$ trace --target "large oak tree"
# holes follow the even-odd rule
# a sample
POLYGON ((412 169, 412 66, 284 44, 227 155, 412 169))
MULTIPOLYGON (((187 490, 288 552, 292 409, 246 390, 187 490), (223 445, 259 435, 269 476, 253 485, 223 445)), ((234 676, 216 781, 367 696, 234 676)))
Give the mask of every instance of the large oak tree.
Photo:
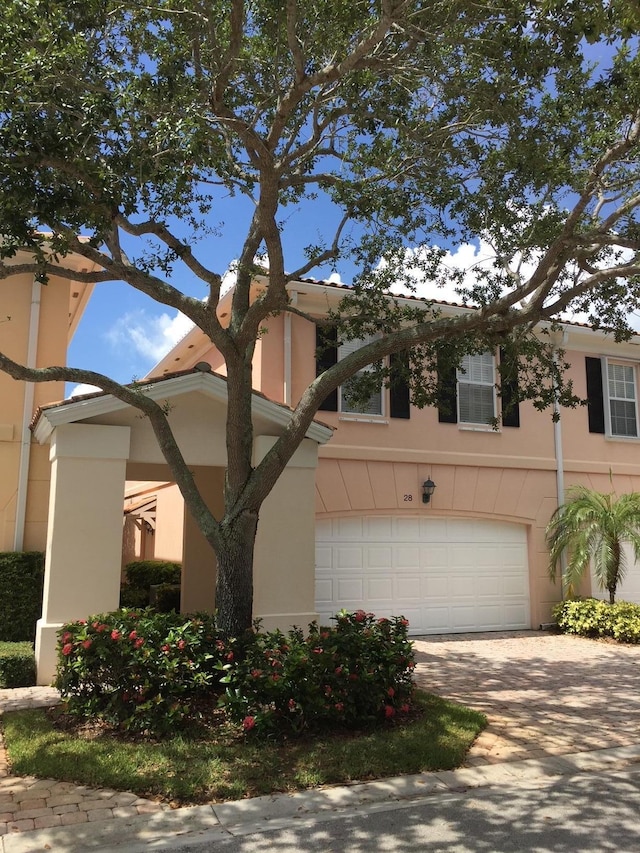
POLYGON ((32 253, 32 264, 0 264, 0 276, 30 269, 45 280, 54 259, 64 269, 64 256, 73 251, 97 265, 99 271, 70 277, 102 284, 119 280, 193 320, 224 355, 228 376, 227 467, 223 517, 214 518, 200 496, 171 432, 171 414, 136 390, 80 366, 28 369, 0 353, 0 368, 18 380, 91 382, 146 414, 185 500, 218 558, 217 603, 221 628, 233 634, 251 623, 253 546, 260 508, 329 392, 370 363, 365 382, 391 381, 385 357, 410 350, 406 368, 416 405, 433 403, 438 395, 436 362, 502 344, 521 365, 519 394, 544 407, 557 393, 567 404, 574 399, 552 357, 551 336, 534 332, 535 325, 578 309, 620 337, 628 333, 625 316, 638 305, 640 69, 637 53, 638 8, 631 0, 246 0, 6 0, 0 11, 0 260, 7 261, 24 247, 32 253), (323 372, 303 393, 283 435, 259 465, 252 468, 251 361, 264 320, 274 313, 297 310, 287 297, 287 283, 346 260, 358 273, 341 306, 319 322, 338 326, 341 341, 376 332, 376 339, 323 372), (223 270, 216 262, 216 229, 233 197, 245 196, 252 204, 244 229, 228 327, 216 317, 223 270), (422 280, 459 287, 460 298, 478 310, 445 317, 433 302, 400 302, 385 296, 387 286, 422 280), (316 223, 317 237, 288 257, 291 211, 306 210, 322 195, 330 200, 335 217, 316 223), (443 264, 442 246, 476 237, 493 246, 493 262, 469 275, 443 264), (258 254, 268 257, 269 285, 254 301, 249 297, 258 254), (186 275, 200 279, 203 299, 188 295, 179 285, 186 275))

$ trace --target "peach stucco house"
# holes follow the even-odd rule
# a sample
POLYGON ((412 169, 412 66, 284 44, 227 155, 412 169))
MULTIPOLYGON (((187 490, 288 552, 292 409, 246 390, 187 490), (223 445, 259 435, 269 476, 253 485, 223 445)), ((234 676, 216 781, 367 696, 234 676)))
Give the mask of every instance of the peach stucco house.
MULTIPOLYGON (((497 432, 486 421, 501 414, 494 386, 497 352, 469 358, 465 373, 449 376, 449 409, 415 409, 402 389, 383 390, 357 411, 339 391, 330 397, 262 509, 256 545, 254 611, 266 628, 305 624, 317 617, 324 621, 342 607, 406 615, 414 634, 528 628, 547 621, 562 592, 548 580, 544 528, 568 485, 579 482, 604 491, 640 490, 638 402, 639 337, 622 344, 579 324, 565 324, 563 341, 577 394, 589 398, 590 406, 563 411, 559 423, 527 402, 510 411, 497 432), (423 502, 423 484, 430 479, 436 486, 429 503, 423 502)), ((54 672, 56 631, 63 622, 118 607, 124 513, 147 531, 143 538, 124 525, 127 556, 183 557, 182 609, 214 609, 215 560, 184 508, 147 422, 108 394, 91 394, 59 404, 44 403, 61 395, 49 387, 35 389, 35 400, 11 405, 23 412, 37 407, 30 458, 34 486, 27 501, 24 547, 42 547, 46 523, 46 569, 43 613, 37 631, 38 681, 46 684, 54 672)), ((198 329, 193 329, 152 371, 143 392, 169 404, 176 437, 214 513, 221 508, 225 460, 226 385, 222 357, 198 329)), ((290 410, 318 369, 316 324, 289 314, 271 318, 255 349, 253 417, 255 459, 261 458, 287 422, 290 410)), ((320 317, 343 295, 341 286, 302 280, 290 283, 290 297, 304 313, 320 317)), ((2 416, 6 450, 27 419, 2 416)), ((633 571, 620 596, 640 600, 640 586, 633 571)), ((13 517, 10 492, 3 505, 8 549, 13 517)), ((36 364, 63 360, 66 340, 56 352, 42 352, 36 364)), ((68 303, 81 291, 65 282, 66 328, 71 328, 68 303)), ((13 471, 19 462, 3 456, 3 469, 13 471)), ((232 294, 227 292, 219 307, 223 319, 232 294)), ((22 308, 23 324, 29 330, 28 306, 22 308)), ((15 354, 30 358, 23 343, 15 354)), ((470 310, 443 304, 443 311, 470 310)), ((267 281, 255 280, 256 291, 267 281)))
MULTIPOLYGON (((311 608, 325 621, 339 609, 362 607, 380 614, 403 613, 410 621, 413 634, 528 628, 550 621, 552 607, 561 597, 560 585, 549 582, 544 530, 566 487, 578 482, 603 491, 640 491, 640 423, 638 417, 640 336, 622 344, 584 325, 567 323, 560 342, 569 362, 576 393, 590 405, 562 411, 559 423, 527 402, 507 411, 497 432, 487 421, 502 415, 495 389, 497 352, 469 358, 464 373, 449 377, 450 407, 415 409, 402 389, 384 390, 355 412, 339 390, 317 415, 336 431, 329 442, 320 446, 315 485, 315 597, 311 608), (429 479, 437 486, 429 503, 423 503, 423 484, 429 479)), ((316 325, 298 316, 282 315, 271 319, 255 350, 254 387, 271 399, 293 406, 317 371, 316 325)), ((206 337, 195 327, 151 372, 158 377, 204 362, 224 374, 224 362, 206 337)), ((301 312, 321 316, 344 295, 341 286, 311 280, 290 283, 290 296, 301 312)), ((618 596, 640 601, 640 572, 630 573, 618 596)), ((159 506, 155 526, 171 525, 159 506)), ((443 305, 443 311, 461 311, 462 307, 443 305)))

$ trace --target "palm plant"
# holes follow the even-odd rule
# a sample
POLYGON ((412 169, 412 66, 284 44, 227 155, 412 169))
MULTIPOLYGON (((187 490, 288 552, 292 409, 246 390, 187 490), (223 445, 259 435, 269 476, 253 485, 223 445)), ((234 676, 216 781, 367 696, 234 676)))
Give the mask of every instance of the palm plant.
POLYGON ((628 566, 623 544, 627 541, 633 548, 636 560, 640 560, 640 493, 634 492, 617 497, 613 494, 603 494, 581 486, 575 486, 567 491, 568 501, 555 511, 546 529, 547 544, 550 550, 549 572, 551 579, 555 581, 557 567, 566 549, 569 557, 564 576, 565 591, 571 596, 575 587, 593 560, 595 577, 601 589, 608 590, 610 603, 614 603, 617 586, 623 579, 628 566))

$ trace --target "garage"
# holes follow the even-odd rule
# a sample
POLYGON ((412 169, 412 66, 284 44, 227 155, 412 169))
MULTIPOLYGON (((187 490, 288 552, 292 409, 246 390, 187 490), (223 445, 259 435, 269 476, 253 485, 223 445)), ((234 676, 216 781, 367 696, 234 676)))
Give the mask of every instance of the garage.
POLYGON ((365 609, 379 616, 402 615, 409 619, 411 635, 421 634, 530 628, 530 616, 526 529, 524 525, 478 519, 392 516, 364 516, 318 520, 316 528, 316 606, 321 622, 326 623, 340 609, 365 609))

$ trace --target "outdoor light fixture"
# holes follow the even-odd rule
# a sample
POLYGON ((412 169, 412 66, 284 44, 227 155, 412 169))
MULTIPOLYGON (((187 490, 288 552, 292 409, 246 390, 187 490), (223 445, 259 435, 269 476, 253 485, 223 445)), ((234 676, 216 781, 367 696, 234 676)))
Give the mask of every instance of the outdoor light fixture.
POLYGON ((423 491, 422 500, 424 504, 428 504, 436 488, 436 484, 429 478, 424 482, 422 487, 423 491))

